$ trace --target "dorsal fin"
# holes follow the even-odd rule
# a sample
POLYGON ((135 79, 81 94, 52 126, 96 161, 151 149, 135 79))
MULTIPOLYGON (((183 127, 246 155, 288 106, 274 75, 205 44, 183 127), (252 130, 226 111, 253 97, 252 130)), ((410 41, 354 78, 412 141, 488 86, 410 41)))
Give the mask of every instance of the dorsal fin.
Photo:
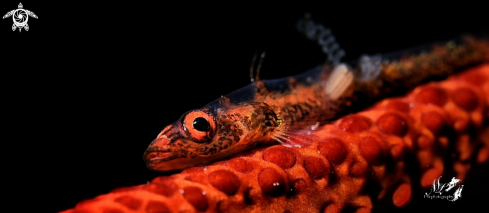
POLYGON ((341 59, 345 54, 345 50, 341 49, 334 36, 329 28, 325 28, 322 24, 317 24, 311 19, 311 15, 307 12, 304 16, 304 19, 299 20, 297 23, 297 29, 301 32, 305 34, 308 39, 313 40, 318 42, 318 44, 322 46, 322 50, 327 56, 326 61, 335 65, 339 64, 341 59))
POLYGON ((253 56, 250 68, 250 80, 252 83, 260 80, 259 75, 262 65, 264 61, 265 55, 266 52, 264 51, 260 54, 260 58, 256 67, 256 74, 254 74, 255 66, 258 53, 258 52, 259 51, 255 52, 254 56, 253 56))

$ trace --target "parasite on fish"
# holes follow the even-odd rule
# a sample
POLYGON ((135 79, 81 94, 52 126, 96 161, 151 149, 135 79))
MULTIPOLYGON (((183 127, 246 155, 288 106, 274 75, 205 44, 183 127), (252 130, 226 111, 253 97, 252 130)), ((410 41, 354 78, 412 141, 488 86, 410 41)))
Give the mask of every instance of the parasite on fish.
MULTIPOLYGON (((308 142, 307 131, 314 131, 314 127, 330 122, 341 115, 358 110, 359 101, 364 106, 386 96, 401 93, 429 80, 441 78, 459 70, 487 60, 489 56, 489 46, 486 40, 473 37, 464 37, 460 39, 418 48, 408 53, 398 54, 396 53, 361 57, 358 61, 347 64, 337 62, 343 54, 336 45, 325 42, 331 34, 318 31, 320 35, 320 41, 333 48, 336 54, 329 50, 328 54, 333 54, 327 64, 319 66, 299 75, 273 80, 256 80, 249 85, 216 100, 199 109, 190 111, 181 116, 179 120, 167 126, 148 147, 144 154, 144 160, 149 169, 161 171, 181 170, 189 167, 207 165, 213 162, 257 147, 280 143, 286 146, 300 147, 308 142)), ((315 27, 311 21, 305 25, 315 27)))

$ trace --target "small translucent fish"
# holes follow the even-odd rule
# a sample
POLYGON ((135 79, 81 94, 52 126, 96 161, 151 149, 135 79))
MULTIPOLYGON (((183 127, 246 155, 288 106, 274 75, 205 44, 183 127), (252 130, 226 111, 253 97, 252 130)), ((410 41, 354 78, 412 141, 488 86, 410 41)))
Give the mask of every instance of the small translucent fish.
POLYGON ((309 143, 307 131, 314 131, 317 127, 333 120, 344 114, 355 111, 385 96, 399 94, 427 81, 441 78, 459 70, 489 60, 489 45, 486 40, 469 37, 403 52, 372 56, 363 56, 357 61, 349 64, 333 63, 319 66, 299 75, 273 80, 258 80, 245 87, 220 98, 200 108, 183 114, 180 119, 166 127, 149 146, 143 155, 148 168, 161 171, 179 170, 195 166, 202 166, 251 149, 255 147, 280 143, 286 146, 300 147, 309 143))

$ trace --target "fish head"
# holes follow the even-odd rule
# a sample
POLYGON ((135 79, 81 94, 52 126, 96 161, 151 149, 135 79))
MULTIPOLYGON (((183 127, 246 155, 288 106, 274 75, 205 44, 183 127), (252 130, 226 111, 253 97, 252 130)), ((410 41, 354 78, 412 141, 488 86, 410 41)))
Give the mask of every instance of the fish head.
POLYGON ((215 110, 208 108, 193 110, 186 113, 177 121, 166 127, 149 146, 144 154, 144 159, 148 168, 154 170, 162 171, 179 170, 195 166, 202 166, 263 144, 273 142, 272 135, 273 131, 280 126, 280 120, 271 107, 264 103, 252 103, 250 104, 242 104, 224 108, 219 108, 215 110))

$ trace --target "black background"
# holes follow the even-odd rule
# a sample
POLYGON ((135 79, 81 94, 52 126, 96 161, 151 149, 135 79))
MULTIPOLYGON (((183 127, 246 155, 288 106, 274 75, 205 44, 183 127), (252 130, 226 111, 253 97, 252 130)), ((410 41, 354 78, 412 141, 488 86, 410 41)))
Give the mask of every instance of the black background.
MULTIPOLYGON (((1 156, 3 192, 9 199, 2 201, 22 211, 30 208, 48 212, 59 211, 73 207, 79 201, 97 196, 118 187, 142 184, 164 173, 149 171, 142 160, 142 154, 147 146, 166 125, 176 120, 186 111, 200 107, 213 100, 248 84, 251 59, 256 51, 267 50, 261 76, 265 79, 277 78, 299 73, 324 62, 324 57, 316 43, 306 40, 295 28, 295 22, 307 12, 312 13, 313 19, 331 28, 340 45, 347 53, 346 61, 356 59, 362 54, 372 54, 399 50, 434 41, 448 39, 463 33, 487 31, 487 12, 482 5, 462 3, 430 6, 409 1, 383 4, 330 3, 306 5, 288 4, 269 4, 245 2, 240 4, 194 3, 169 4, 140 1, 132 3, 42 3, 38 1, 22 1, 24 8, 34 12, 40 19, 29 18, 29 31, 11 31, 12 22, 10 18, 0 20, 1 68, 2 141, 1 156)), ((417 211, 435 210, 446 212, 459 212, 469 207, 484 207, 488 185, 485 181, 489 169, 477 169, 466 181, 463 200, 455 204, 426 200, 413 208, 417 211)), ((0 8, 2 15, 17 8, 18 1, 1 1, 0 8)))

